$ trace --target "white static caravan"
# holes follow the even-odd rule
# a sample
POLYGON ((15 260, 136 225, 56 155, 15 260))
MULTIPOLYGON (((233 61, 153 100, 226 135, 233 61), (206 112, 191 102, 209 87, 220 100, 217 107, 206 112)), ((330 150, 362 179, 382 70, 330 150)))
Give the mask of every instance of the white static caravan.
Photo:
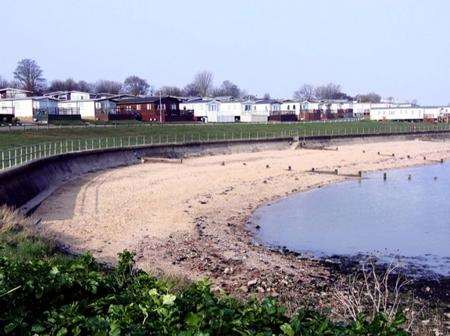
POLYGON ((242 121, 247 122, 252 122, 263 123, 268 121, 268 117, 270 116, 272 112, 277 112, 281 111, 281 104, 279 101, 271 99, 261 99, 263 100, 258 100, 252 104, 252 109, 251 113, 247 113, 243 116, 242 121))
POLYGON ((208 107, 208 103, 212 100, 210 99, 194 98, 196 99, 191 99, 184 102, 181 102, 179 105, 180 110, 190 110, 194 111, 194 117, 205 122, 208 122, 207 117, 208 107))
POLYGON ((437 120, 441 118, 447 117, 450 113, 450 107, 446 106, 427 106, 423 107, 397 107, 375 108, 370 109, 370 119, 377 121, 385 120, 402 121, 421 121, 425 119, 432 120, 437 120))
POLYGON ((359 117, 361 118, 365 117, 369 117, 372 109, 385 108, 399 108, 412 107, 412 104, 408 103, 388 102, 383 102, 383 101, 379 103, 375 103, 363 102, 365 103, 357 102, 353 102, 353 113, 355 117, 359 117))
POLYGON ((70 100, 76 101, 83 100, 89 100, 90 98, 90 93, 86 92, 78 91, 59 91, 55 92, 51 92, 44 95, 47 97, 51 97, 60 100, 65 100, 63 101, 70 100))
POLYGON ((423 109, 424 119, 429 120, 438 120, 441 118, 448 118, 450 115, 450 106, 425 106, 427 107, 422 107, 423 109))
POLYGON ((243 121, 242 117, 246 112, 250 113, 252 109, 252 102, 229 99, 205 99, 197 98, 199 99, 190 100, 180 103, 180 110, 194 110, 194 117, 205 122, 215 122, 226 123, 243 121))
POLYGON ((302 112, 309 112, 318 111, 321 107, 321 103, 316 101, 304 101, 300 103, 300 108, 302 112))
POLYGON ((13 98, 24 98, 29 96, 33 93, 31 91, 23 90, 24 89, 10 88, 1 88, 0 91, 0 99, 13 98))
POLYGON ((102 119, 98 116, 101 114, 116 114, 116 104, 113 100, 105 98, 106 99, 93 99, 71 100, 63 100, 58 102, 58 106, 60 114, 80 114, 82 119, 93 120, 97 120, 102 119))
POLYGON ((21 98, 0 99, 0 114, 13 114, 17 118, 18 118, 22 121, 35 121, 40 114, 58 114, 57 104, 57 100, 49 97, 27 97, 21 98))
POLYGON ((295 100, 285 100, 281 102, 280 106, 280 110, 284 112, 292 112, 298 116, 300 115, 300 112, 302 108, 302 102, 295 100))

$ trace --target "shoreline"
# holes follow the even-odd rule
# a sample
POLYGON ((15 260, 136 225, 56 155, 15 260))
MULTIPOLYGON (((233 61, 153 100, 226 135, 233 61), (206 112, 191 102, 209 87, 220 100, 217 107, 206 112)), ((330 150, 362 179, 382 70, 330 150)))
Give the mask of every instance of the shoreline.
POLYGON ((329 306, 332 300, 327 289, 339 275, 329 266, 318 260, 301 259, 294 255, 278 253, 252 241, 254 237, 246 227, 255 209, 293 194, 308 191, 334 183, 356 179, 345 176, 314 174, 307 171, 315 161, 318 168, 331 171, 336 168, 344 173, 367 172, 424 165, 423 155, 435 160, 450 158, 450 142, 401 141, 393 142, 341 145, 338 151, 325 151, 306 149, 244 153, 185 159, 183 165, 147 164, 90 174, 70 182, 59 189, 37 209, 33 217, 42 220, 38 228, 41 233, 57 240, 67 249, 76 253, 88 250, 101 260, 114 263, 116 253, 126 248, 136 251, 137 266, 147 271, 191 279, 210 278, 216 289, 239 297, 272 295, 293 309, 305 300, 323 307, 329 306), (144 219, 136 221, 132 212, 125 209, 107 218, 101 217, 116 208, 119 200, 124 205, 129 206, 144 219), (396 152, 396 157, 379 156, 380 147, 382 152, 396 152), (104 197, 111 197, 111 192, 118 200, 104 204, 104 197), (141 186, 147 183, 153 188, 151 193, 141 186), (407 153, 413 153, 410 159, 405 158, 407 153), (292 172, 286 168, 292 164, 292 172))

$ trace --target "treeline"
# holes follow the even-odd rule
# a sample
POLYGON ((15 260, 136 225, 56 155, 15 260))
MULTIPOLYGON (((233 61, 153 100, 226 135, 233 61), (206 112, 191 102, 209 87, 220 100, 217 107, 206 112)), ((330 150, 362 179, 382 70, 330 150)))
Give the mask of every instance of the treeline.
MULTIPOLYGON (((12 87, 25 89, 39 95, 44 93, 58 91, 70 91, 74 90, 95 93, 106 93, 115 94, 124 93, 134 95, 157 95, 213 97, 225 96, 235 98, 256 98, 256 96, 248 93, 230 80, 225 80, 218 86, 214 86, 214 76, 212 72, 204 71, 197 73, 191 82, 183 87, 173 86, 163 86, 157 89, 145 79, 135 75, 128 76, 123 82, 102 79, 92 83, 82 80, 77 81, 72 78, 68 78, 64 80, 56 79, 49 82, 44 78, 42 68, 33 59, 22 59, 18 63, 13 75, 13 80, 9 81, 0 77, 0 87, 12 87)), ((306 83, 293 93, 293 98, 300 100, 312 100, 339 99, 356 100, 360 102, 381 102, 381 96, 375 93, 359 94, 355 96, 351 96, 344 92, 339 84, 330 83, 325 85, 315 86, 306 83)), ((263 97, 267 99, 271 96, 267 92, 263 97)))
MULTIPOLYGON (((300 100, 315 100, 336 99, 355 100, 359 102, 364 102, 379 103, 381 100, 381 96, 376 93, 358 94, 355 96, 351 96, 344 92, 339 84, 329 83, 329 84, 320 86, 314 86, 309 84, 305 84, 296 91, 294 93, 294 98, 300 100)), ((389 99, 394 100, 391 96, 389 99)))
POLYGON ((135 75, 128 76, 123 82, 113 80, 108 80, 102 79, 92 83, 82 80, 77 81, 72 78, 68 78, 64 80, 56 79, 49 82, 44 77, 42 68, 38 65, 36 61, 31 59, 24 59, 19 61, 13 75, 13 80, 9 81, 0 77, 0 88, 8 87, 19 88, 30 91, 38 95, 50 92, 61 91, 81 91, 95 93, 106 93, 115 94, 124 93, 134 95, 150 95, 157 94, 177 96, 210 96, 214 97, 221 96, 230 96, 235 98, 244 97, 247 93, 235 84, 228 80, 223 81, 221 85, 217 87, 214 86, 212 73, 208 71, 203 71, 196 74, 192 82, 182 88, 175 86, 164 86, 156 90, 147 80, 135 75))

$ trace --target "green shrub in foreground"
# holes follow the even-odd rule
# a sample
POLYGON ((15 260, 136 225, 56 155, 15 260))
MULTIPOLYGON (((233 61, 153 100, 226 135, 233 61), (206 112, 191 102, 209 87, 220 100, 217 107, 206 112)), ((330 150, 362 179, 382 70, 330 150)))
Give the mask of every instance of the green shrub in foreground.
POLYGON ((126 251, 119 255, 119 263, 114 270, 105 270, 88 254, 77 258, 53 258, 49 256, 18 258, 11 254, 3 254, 0 245, 0 334, 23 335, 198 335, 384 335, 408 335, 401 329, 404 318, 400 316, 391 324, 380 314, 372 321, 368 321, 362 316, 353 324, 334 323, 325 316, 310 310, 301 310, 291 318, 287 316, 284 309, 269 297, 261 302, 254 300, 241 302, 227 296, 219 296, 212 293, 208 282, 202 281, 195 283, 180 291, 174 291, 167 281, 157 279, 141 271, 133 272, 133 255, 126 251))

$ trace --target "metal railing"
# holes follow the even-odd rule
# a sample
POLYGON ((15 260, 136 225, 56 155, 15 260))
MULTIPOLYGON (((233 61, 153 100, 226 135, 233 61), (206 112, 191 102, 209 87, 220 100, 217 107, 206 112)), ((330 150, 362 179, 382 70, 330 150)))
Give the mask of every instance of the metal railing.
POLYGON ((198 143, 208 143, 228 141, 284 139, 296 137, 301 140, 310 138, 325 137, 354 136, 365 136, 397 134, 410 134, 450 132, 450 124, 442 124, 434 125, 430 124, 419 127, 403 127, 399 126, 383 127, 344 128, 283 130, 279 132, 264 132, 258 131, 242 132, 236 131, 203 133, 143 135, 133 136, 109 137, 82 139, 70 139, 51 142, 44 142, 31 145, 0 150, 0 170, 21 165, 30 161, 62 154, 89 151, 100 149, 127 148, 139 146, 187 144, 198 143))

